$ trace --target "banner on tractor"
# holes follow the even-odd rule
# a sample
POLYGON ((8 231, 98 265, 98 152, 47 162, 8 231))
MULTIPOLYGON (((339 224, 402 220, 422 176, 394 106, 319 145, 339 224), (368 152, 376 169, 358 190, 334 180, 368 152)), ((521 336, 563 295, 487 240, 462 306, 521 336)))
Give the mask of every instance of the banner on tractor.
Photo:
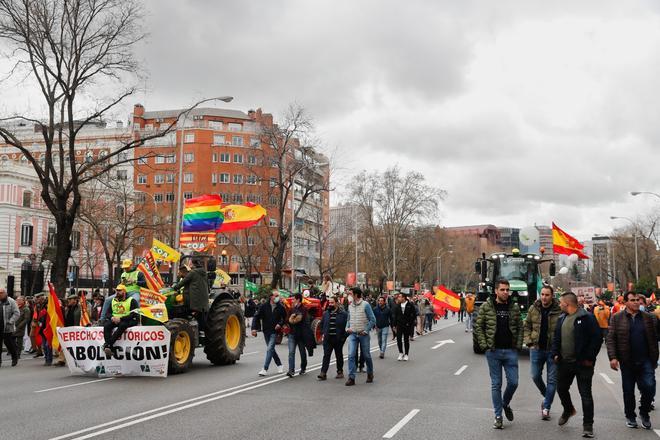
POLYGON ((203 252, 216 245, 216 232, 185 232, 181 234, 180 242, 180 246, 194 251, 203 252))
POLYGON ((64 327, 58 328, 58 335, 60 343, 64 350, 67 365, 72 375, 83 375, 99 377, 132 376, 167 377, 170 340, 170 332, 163 326, 138 326, 129 328, 115 344, 115 354, 107 358, 103 348, 104 338, 102 327, 64 327))

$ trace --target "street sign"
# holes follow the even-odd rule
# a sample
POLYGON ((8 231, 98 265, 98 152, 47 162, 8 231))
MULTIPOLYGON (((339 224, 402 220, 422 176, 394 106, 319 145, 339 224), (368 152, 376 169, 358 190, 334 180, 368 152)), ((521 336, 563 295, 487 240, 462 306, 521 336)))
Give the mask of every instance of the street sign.
POLYGON ((108 279, 108 274, 104 273, 101 278, 103 284, 107 283, 108 279))
POLYGON ((75 279, 75 273, 72 271, 71 270, 68 274, 68 280, 71 284, 75 279))

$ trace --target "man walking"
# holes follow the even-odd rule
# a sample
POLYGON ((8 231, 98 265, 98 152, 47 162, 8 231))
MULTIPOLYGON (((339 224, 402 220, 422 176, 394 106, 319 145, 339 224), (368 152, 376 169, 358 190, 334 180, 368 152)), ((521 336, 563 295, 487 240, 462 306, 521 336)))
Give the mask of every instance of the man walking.
POLYGON ((371 306, 367 302, 362 299, 362 292, 360 288, 356 287, 351 289, 353 294, 353 301, 348 307, 348 314, 346 332, 348 335, 348 347, 349 353, 348 357, 349 377, 345 384, 347 386, 354 386, 357 366, 357 348, 359 344, 367 366, 367 376, 366 383, 372 383, 374 375, 373 372, 373 364, 370 352, 370 342, 369 331, 375 326, 376 322, 371 306))
POLYGON ((12 367, 17 365, 18 359, 18 353, 14 338, 15 324, 19 318, 20 312, 14 299, 9 297, 5 289, 0 288, 0 365, 1 363, 1 347, 3 342, 6 348, 12 359, 12 367))
POLYGON ((657 319, 647 312, 640 311, 639 295, 634 292, 627 292, 624 296, 625 309, 612 317, 607 338, 607 349, 611 369, 616 370, 620 368, 621 372, 626 425, 630 428, 637 428, 635 408, 635 383, 641 392, 640 416, 644 429, 651 429, 652 425, 649 415, 656 389, 655 376, 655 369, 659 358, 658 347, 657 319))
POLYGON ((398 361, 408 361, 409 357, 409 349, 410 345, 409 340, 409 336, 415 325, 415 307, 407 298, 404 294, 399 294, 401 298, 399 305, 395 307, 392 313, 392 321, 395 328, 397 341, 397 345, 399 352, 398 361))
POLYGON ((469 291, 464 299, 466 316, 466 322, 465 333, 473 331, 474 313, 475 295, 469 291))
POLYGON ((518 386, 518 351, 522 345, 523 327, 519 305, 510 299, 510 285, 507 279, 499 279, 495 284, 495 299, 489 298, 480 308, 474 331, 480 349, 486 352, 491 381, 491 394, 495 417, 493 429, 503 429, 502 410, 509 421, 513 421, 514 416, 510 403, 518 386), (504 392, 502 395, 502 373, 503 369, 507 384, 504 392))
POLYGON ((344 377, 343 372, 343 346, 345 341, 346 333, 345 333, 348 314, 338 306, 336 299, 330 296, 327 300, 328 305, 322 319, 321 324, 323 339, 323 355, 321 373, 317 376, 319 380, 326 380, 332 353, 334 351, 335 355, 337 371, 335 378, 339 379, 344 377))
POLYGON ((386 302, 385 297, 382 296, 378 298, 377 305, 374 310, 374 313, 376 321, 377 335, 379 347, 379 358, 383 360, 387 346, 387 339, 391 322, 391 311, 386 302))
POLYGON ((593 312, 601 330, 603 340, 607 340, 607 337, 609 325, 609 320, 611 315, 609 306, 607 306, 603 300, 600 300, 597 306, 595 307, 593 312))
POLYGON ((593 315, 587 312, 579 305, 577 297, 573 292, 566 292, 561 296, 560 306, 563 313, 558 320, 553 341, 553 357, 558 366, 557 394, 560 398, 563 408, 563 412, 558 422, 560 426, 565 425, 576 412, 571 399, 570 387, 574 379, 577 379, 578 389, 581 397, 583 413, 583 438, 593 438, 594 407, 592 393, 592 380, 594 372, 596 359, 602 342, 600 329, 593 315))
POLYGON ((557 322, 561 312, 559 301, 554 298, 554 289, 550 286, 545 286, 541 289, 540 298, 529 308, 527 317, 524 323, 524 344, 530 349, 531 377, 543 397, 541 408, 541 420, 550 420, 550 411, 557 385, 557 371, 552 352, 552 343, 557 322), (546 383, 542 380, 544 366, 546 366, 546 383))
POLYGON ((268 369, 272 359, 278 368, 278 373, 283 373, 283 367, 279 357, 275 349, 277 333, 280 331, 285 322, 286 316, 286 312, 280 301, 279 291, 276 289, 272 289, 268 303, 263 303, 259 308, 252 321, 252 336, 256 338, 258 329, 262 331, 267 345, 265 359, 263 368, 258 374, 265 377, 268 373, 268 369))
POLYGON ((18 356, 20 359, 20 356, 23 351, 24 343, 24 339, 26 334, 26 330, 27 326, 30 321, 31 317, 31 312, 29 307, 27 304, 24 296, 19 296, 16 300, 16 304, 19 310, 19 317, 17 321, 16 320, 14 335, 18 356))
POLYGON ((296 293, 293 300, 292 307, 288 320, 290 328, 288 336, 288 367, 287 376, 292 378, 295 374, 295 358, 296 349, 297 347, 301 358, 301 368, 299 374, 304 375, 306 371, 307 361, 307 354, 304 339, 304 329, 307 319, 307 311, 302 303, 303 294, 296 293))

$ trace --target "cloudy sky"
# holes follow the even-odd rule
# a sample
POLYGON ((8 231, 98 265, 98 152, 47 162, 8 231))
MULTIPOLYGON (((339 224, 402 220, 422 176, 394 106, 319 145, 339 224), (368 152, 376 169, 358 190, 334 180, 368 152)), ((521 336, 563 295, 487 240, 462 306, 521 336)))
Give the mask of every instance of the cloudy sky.
POLYGON ((448 191, 438 223, 448 226, 488 223, 504 226, 523 226, 556 222, 582 239, 612 230, 611 215, 640 216, 660 204, 657 198, 628 195, 630 190, 660 191, 658 166, 660 157, 660 9, 657 2, 629 0, 535 1, 527 0, 461 1, 286 1, 147 0, 149 15, 144 25, 151 37, 139 51, 148 72, 147 91, 138 98, 149 109, 180 108, 199 98, 229 94, 236 98, 230 107, 245 110, 258 107, 277 115, 293 100, 306 107, 313 116, 319 134, 336 162, 338 187, 360 169, 380 169, 397 164, 404 170, 420 170, 430 182, 448 191))

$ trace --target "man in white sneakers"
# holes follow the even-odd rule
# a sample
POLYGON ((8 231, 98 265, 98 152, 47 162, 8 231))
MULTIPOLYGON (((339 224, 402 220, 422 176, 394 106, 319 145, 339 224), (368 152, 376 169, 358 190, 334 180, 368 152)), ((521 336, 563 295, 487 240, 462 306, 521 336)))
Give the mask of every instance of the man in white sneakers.
POLYGON ((401 361, 408 361, 409 357, 409 350, 410 346, 409 341, 409 337, 414 329, 416 318, 415 309, 413 305, 404 294, 399 294, 400 298, 400 303, 394 306, 392 312, 392 324, 396 333, 397 345, 399 353, 398 360, 401 361))

